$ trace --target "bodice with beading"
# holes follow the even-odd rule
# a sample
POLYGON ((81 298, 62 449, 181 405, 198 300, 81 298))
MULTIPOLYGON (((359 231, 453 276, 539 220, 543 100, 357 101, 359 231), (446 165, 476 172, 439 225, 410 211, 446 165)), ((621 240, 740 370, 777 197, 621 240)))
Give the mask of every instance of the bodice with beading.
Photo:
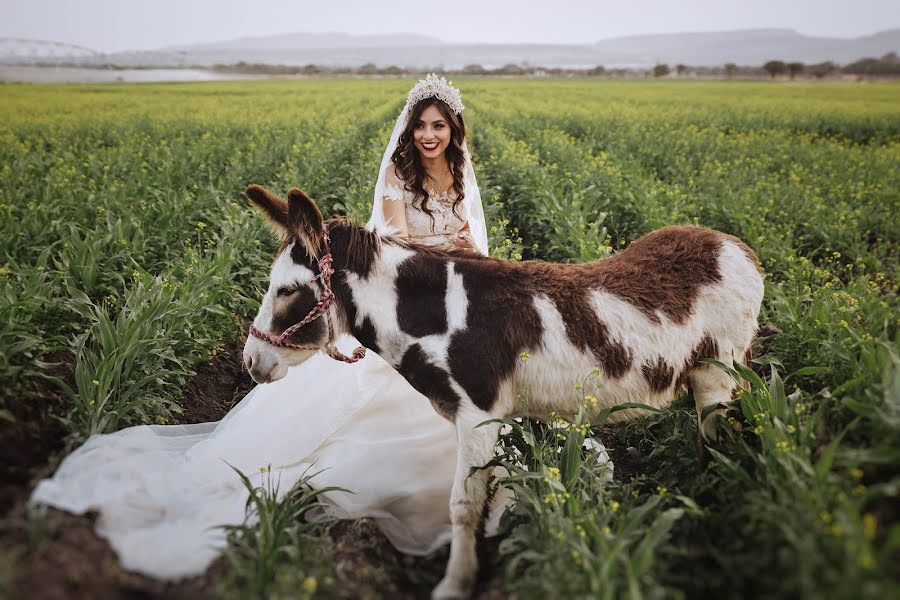
POLYGON ((454 202, 447 191, 439 194, 430 188, 427 206, 432 215, 423 212, 421 198, 417 198, 413 192, 404 189, 403 184, 390 169, 386 178, 383 195, 385 200, 400 200, 404 202, 408 236, 410 241, 432 246, 453 247, 455 238, 466 224, 463 204, 459 203, 454 211, 454 202))

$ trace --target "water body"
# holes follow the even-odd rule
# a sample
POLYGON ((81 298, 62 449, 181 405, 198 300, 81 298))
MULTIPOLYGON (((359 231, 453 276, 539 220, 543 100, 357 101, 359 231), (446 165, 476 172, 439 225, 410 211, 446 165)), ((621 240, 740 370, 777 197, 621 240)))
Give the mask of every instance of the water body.
POLYGON ((11 81, 41 83, 65 83, 150 82, 204 81, 238 80, 251 79, 255 77, 240 74, 222 73, 199 69, 125 69, 121 70, 65 67, 4 66, 0 66, 0 81, 13 82, 11 81))

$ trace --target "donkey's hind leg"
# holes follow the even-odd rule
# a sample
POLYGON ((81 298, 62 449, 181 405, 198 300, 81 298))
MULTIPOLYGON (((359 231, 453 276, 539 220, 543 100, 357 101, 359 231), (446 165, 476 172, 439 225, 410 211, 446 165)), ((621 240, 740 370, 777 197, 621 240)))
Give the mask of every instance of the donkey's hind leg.
POLYGON ((476 550, 476 533, 487 497, 487 486, 490 470, 484 469, 469 475, 470 468, 484 465, 492 458, 500 427, 497 422, 475 427, 480 423, 491 418, 491 414, 472 408, 466 416, 457 415, 457 429, 458 449, 457 466, 450 501, 450 513, 452 528, 451 552, 444 577, 432 593, 432 598, 468 598, 478 568, 476 550))
MULTIPOLYGON (((716 441, 718 437, 716 431, 716 424, 719 417, 725 415, 725 409, 718 409, 711 412, 704 417, 704 411, 710 407, 729 402, 732 398, 737 385, 730 375, 722 369, 715 365, 702 363, 696 365, 692 370, 689 378, 692 391, 700 424, 700 431, 705 441, 716 441)), ((729 348, 727 352, 720 350, 717 357, 718 361, 730 367, 733 359, 732 352, 729 348)), ((749 354, 749 342, 746 347, 739 350, 735 349, 734 356, 745 362, 749 354)))
POLYGON ((722 408, 715 410, 704 417, 703 413, 705 409, 731 400, 735 384, 731 377, 724 371, 717 366, 703 363, 695 366, 690 375, 690 383, 697 411, 701 434, 706 441, 713 441, 717 440, 716 423, 719 416, 724 416, 725 412, 722 408))

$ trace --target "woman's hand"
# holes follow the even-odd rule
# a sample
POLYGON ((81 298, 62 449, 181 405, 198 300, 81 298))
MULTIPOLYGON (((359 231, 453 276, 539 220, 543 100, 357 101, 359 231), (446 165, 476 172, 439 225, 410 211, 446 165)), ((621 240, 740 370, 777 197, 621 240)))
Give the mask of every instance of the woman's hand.
POLYGON ((468 221, 462 228, 454 237, 452 241, 454 249, 466 249, 476 251, 468 221))

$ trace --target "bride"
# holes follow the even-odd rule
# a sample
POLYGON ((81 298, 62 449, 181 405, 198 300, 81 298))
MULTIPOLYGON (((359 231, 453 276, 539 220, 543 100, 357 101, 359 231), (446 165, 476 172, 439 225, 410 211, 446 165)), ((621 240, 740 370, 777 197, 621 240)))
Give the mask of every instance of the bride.
MULTIPOLYGON (((371 516, 398 550, 424 556, 450 540, 449 500, 456 463, 456 437, 452 425, 436 413, 429 402, 378 356, 371 352, 357 364, 343 364, 321 354, 294 368, 276 382, 257 386, 219 422, 190 425, 145 425, 93 436, 64 460, 52 478, 39 482, 30 500, 78 513, 97 510, 96 533, 110 543, 125 569, 165 580, 202 574, 226 545, 223 525, 243 522, 248 493, 229 464, 247 474, 259 486, 270 476, 280 480, 280 492, 285 493, 312 466, 315 487, 340 486, 354 493, 331 491, 320 498, 334 517, 353 519, 371 516)), ((416 84, 398 118, 380 167, 369 227, 384 231, 391 230, 419 243, 444 247, 468 247, 484 254, 488 253, 484 213, 466 142, 460 92, 444 79, 431 74, 416 84)), ((349 336, 338 345, 348 353, 357 343, 349 336)), ((500 510, 494 510, 486 529, 494 531, 500 510)))

